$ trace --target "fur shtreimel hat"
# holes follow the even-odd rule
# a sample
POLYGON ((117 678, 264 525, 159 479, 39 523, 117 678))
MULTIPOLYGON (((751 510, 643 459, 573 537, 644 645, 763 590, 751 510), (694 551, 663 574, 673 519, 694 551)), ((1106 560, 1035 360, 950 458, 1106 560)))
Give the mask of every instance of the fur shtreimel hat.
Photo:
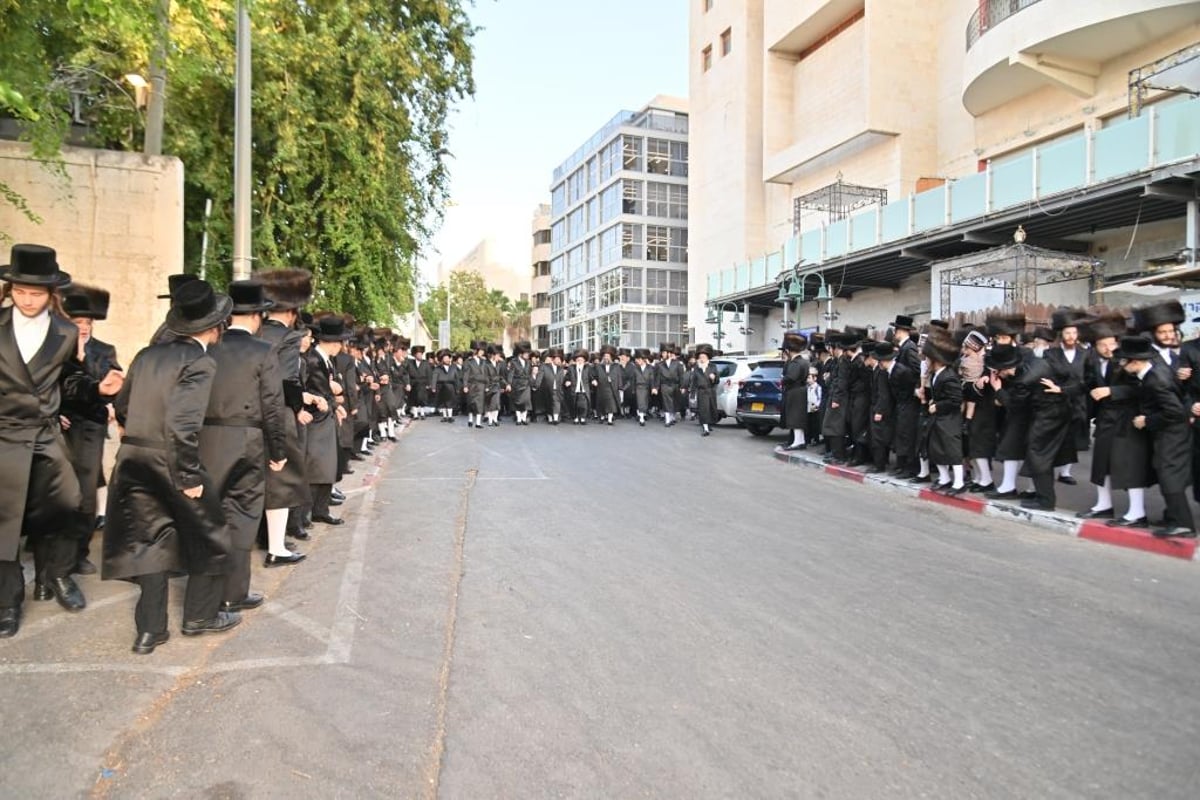
POLYGON ((922 351, 924 355, 943 364, 950 365, 954 364, 959 355, 959 348, 951 334, 947 331, 935 328, 929 331, 922 351))
POLYGON ((1170 300, 1138 307, 1133 310, 1133 326, 1137 332, 1145 332, 1152 331, 1159 326, 1165 324, 1180 325, 1186 320, 1186 315, 1180 302, 1176 300, 1170 300))
POLYGON ((306 305, 311 301, 313 293, 312 274, 309 270, 300 268, 285 268, 259 271, 254 273, 253 278, 261 282, 267 298, 274 302, 274 308, 281 310, 296 310, 306 305))
POLYGON ((69 317, 102 320, 106 319, 110 301, 110 293, 104 289, 83 284, 73 283, 65 291, 63 298, 64 310, 69 317))
POLYGON ((1080 321, 1088 316, 1086 309, 1061 306, 1052 313, 1051 322, 1051 329, 1057 333, 1068 327, 1077 327, 1080 321))
POLYGON ((1111 312, 1079 321, 1080 336, 1083 341, 1094 343, 1101 339, 1112 337, 1119 338, 1125 336, 1128 331, 1127 320, 1123 314, 1116 312, 1111 312))
POLYGON ((1016 336, 1020 335, 1025 329, 1026 319, 1024 313, 1006 313, 1002 314, 989 315, 986 319, 985 326, 989 336, 1003 335, 1016 336))

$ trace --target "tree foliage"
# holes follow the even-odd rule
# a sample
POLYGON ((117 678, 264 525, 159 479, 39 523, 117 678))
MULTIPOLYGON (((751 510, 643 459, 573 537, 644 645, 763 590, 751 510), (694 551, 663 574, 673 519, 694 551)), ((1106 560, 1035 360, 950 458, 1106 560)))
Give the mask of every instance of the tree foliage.
MULTIPOLYGON (((363 319, 383 321, 414 306, 412 279, 415 260, 439 220, 448 186, 447 116, 453 102, 473 92, 471 40, 474 31, 461 0, 254 0, 251 4, 253 64, 253 247, 257 267, 302 266, 316 274, 319 307, 351 311, 363 319)), ((72 113, 83 115, 92 145, 121 149, 140 148, 143 120, 121 78, 130 71, 145 74, 157 27, 151 0, 0 0, 0 104, 2 112, 25 121, 24 133, 41 156, 55 151, 71 125, 72 113)), ((164 153, 179 156, 185 167, 185 255, 189 268, 198 268, 202 234, 209 231, 208 275, 219 283, 228 278, 232 256, 233 120, 236 21, 234 0, 174 0, 171 7, 164 153), (213 216, 205 221, 203 208, 211 197, 213 216)))
MULTIPOLYGON (((450 299, 451 349, 466 350, 472 341, 479 340, 497 343, 501 340, 507 320, 505 313, 496 301, 496 293, 507 302, 502 292, 489 291, 481 274, 476 271, 455 271, 450 274, 450 299)), ((420 306, 421 315, 431 327, 446 317, 447 288, 444 283, 434 288, 420 306)))

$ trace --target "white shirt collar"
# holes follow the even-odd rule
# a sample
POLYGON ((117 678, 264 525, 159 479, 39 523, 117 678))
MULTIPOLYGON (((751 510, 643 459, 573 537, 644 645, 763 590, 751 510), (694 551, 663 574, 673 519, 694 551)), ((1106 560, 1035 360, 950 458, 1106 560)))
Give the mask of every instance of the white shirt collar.
POLYGON ((195 337, 189 337, 195 342, 200 345, 205 353, 207 352, 207 343, 195 337))

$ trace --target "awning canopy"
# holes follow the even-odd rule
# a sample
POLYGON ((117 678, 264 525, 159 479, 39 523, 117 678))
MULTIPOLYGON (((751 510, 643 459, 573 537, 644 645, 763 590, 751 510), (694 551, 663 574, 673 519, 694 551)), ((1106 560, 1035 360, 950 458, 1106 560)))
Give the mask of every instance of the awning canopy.
POLYGON ((1102 287, 1092 292, 1096 294, 1116 292, 1145 295, 1162 295, 1174 293, 1181 289, 1200 288, 1200 267, 1193 263, 1126 281, 1102 287))

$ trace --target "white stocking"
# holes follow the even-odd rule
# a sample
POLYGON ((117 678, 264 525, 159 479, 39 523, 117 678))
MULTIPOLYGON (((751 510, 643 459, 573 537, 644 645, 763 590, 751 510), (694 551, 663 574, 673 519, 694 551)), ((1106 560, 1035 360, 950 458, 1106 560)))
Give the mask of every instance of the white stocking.
POLYGON ((975 483, 981 486, 986 486, 993 483, 990 460, 986 458, 974 458, 975 474, 975 483))
POLYGON ((928 458, 919 458, 919 468, 918 477, 922 478, 930 476, 930 464, 928 458))
POLYGON ((271 555, 280 556, 291 555, 285 544, 285 539, 289 508, 267 509, 265 513, 267 525, 268 541, 268 551, 271 555))
POLYGON ((1103 485, 1097 486, 1097 499, 1095 504, 1090 510, 1094 512, 1109 510, 1113 509, 1113 502, 1111 488, 1112 484, 1111 477, 1106 476, 1103 485))
MULTIPOLYGON (((953 488, 962 488, 965 484, 964 471, 964 466, 961 464, 956 464, 951 467, 953 474, 953 488)), ((941 467, 939 467, 939 475, 940 473, 941 467)))
POLYGON ((1145 488, 1128 488, 1129 508, 1124 518, 1126 521, 1132 521, 1146 517, 1145 502, 1145 488))
POLYGON ((805 444, 805 434, 803 429, 793 429, 793 439, 792 446, 799 446, 805 444))
POLYGON ((941 465, 937 465, 938 479, 938 485, 944 485, 949 484, 951 479, 950 474, 950 469, 949 465, 941 465))
POLYGON ((1003 462, 1003 478, 1001 484, 995 488, 997 492, 1008 492, 1016 489, 1016 483, 1021 462, 1018 460, 1007 460, 1003 462))

